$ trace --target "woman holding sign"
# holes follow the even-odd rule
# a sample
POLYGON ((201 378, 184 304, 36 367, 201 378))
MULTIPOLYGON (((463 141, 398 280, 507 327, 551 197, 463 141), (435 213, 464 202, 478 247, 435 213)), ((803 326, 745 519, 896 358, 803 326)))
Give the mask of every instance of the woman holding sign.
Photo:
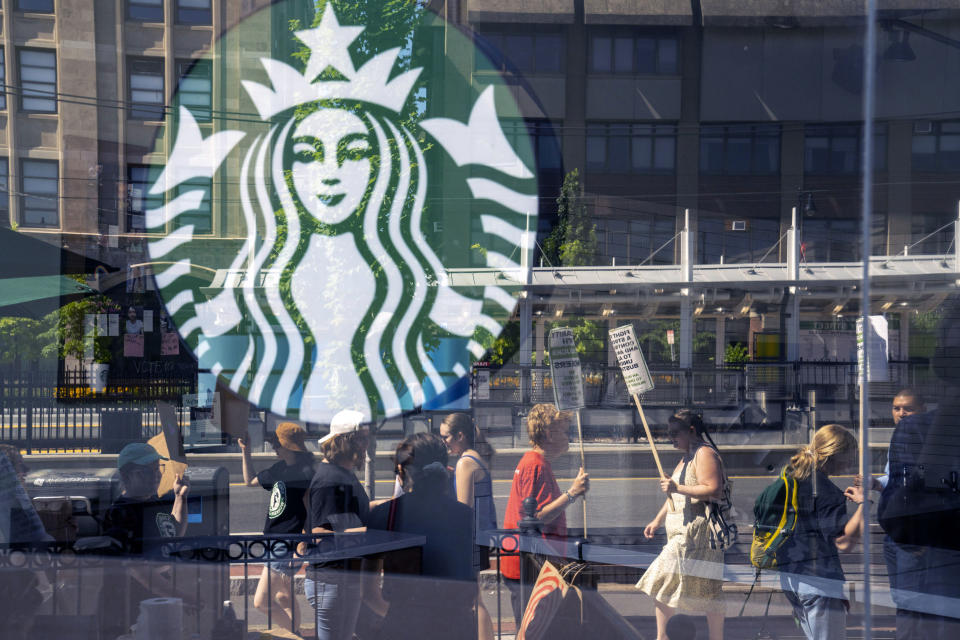
POLYGON ((675 509, 671 509, 668 498, 654 519, 644 528, 644 536, 650 540, 661 526, 666 526, 667 544, 635 586, 656 599, 657 640, 667 640, 666 628, 668 620, 679 610, 703 613, 707 616, 710 640, 723 640, 724 604, 721 590, 724 558, 722 549, 712 548, 705 504, 720 497, 723 489, 722 465, 717 449, 704 441, 703 436, 709 437, 701 418, 691 410, 685 409, 673 414, 668 423, 668 434, 674 447, 684 454, 670 478, 660 478, 661 490, 674 501, 675 509))

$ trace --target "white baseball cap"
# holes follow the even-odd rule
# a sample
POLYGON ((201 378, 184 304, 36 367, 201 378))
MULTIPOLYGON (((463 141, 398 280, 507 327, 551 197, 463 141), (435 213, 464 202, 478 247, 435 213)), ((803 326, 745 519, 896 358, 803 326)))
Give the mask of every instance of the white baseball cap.
POLYGON ((319 439, 318 443, 321 444, 338 435, 353 433, 359 431, 364 420, 364 415, 358 411, 349 409, 340 411, 332 418, 330 426, 330 432, 324 437, 319 439))

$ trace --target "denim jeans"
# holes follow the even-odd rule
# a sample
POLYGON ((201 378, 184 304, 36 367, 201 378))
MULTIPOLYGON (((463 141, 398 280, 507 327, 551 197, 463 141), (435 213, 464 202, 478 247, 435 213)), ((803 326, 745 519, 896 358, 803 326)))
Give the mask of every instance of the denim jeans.
POLYGON ((793 607, 794 613, 801 628, 808 640, 846 640, 846 607, 844 601, 821 595, 797 593, 786 589, 785 595, 793 607))
POLYGON ((350 640, 355 628, 362 600, 362 585, 360 573, 325 568, 317 569, 310 567, 304 583, 305 596, 315 612, 317 635, 318 640, 350 640))

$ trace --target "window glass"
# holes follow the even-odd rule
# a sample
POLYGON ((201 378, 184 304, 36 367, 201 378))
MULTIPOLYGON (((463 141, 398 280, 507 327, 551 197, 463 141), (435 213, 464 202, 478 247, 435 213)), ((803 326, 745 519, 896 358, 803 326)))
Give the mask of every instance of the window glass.
POLYGON ((45 13, 54 13, 54 0, 17 0, 17 8, 22 11, 28 12, 45 13))
POLYGON ((58 182, 59 170, 57 161, 39 160, 23 160, 21 164, 21 221, 24 226, 35 227, 59 227, 59 199, 58 182))
POLYGON ((611 54, 612 38, 598 36, 591 39, 592 52, 592 70, 598 72, 607 72, 611 71, 612 65, 612 52, 611 54))
POLYGON ((619 73, 630 73, 633 69, 633 54, 634 42, 633 38, 627 37, 618 37, 614 39, 614 60, 613 71, 619 73))
POLYGON ((211 0, 177 0, 177 22, 183 24, 207 25, 212 24, 211 0))
POLYGON ((625 172, 630 165, 630 147, 629 126, 619 125, 610 126, 610 135, 608 143, 608 162, 609 169, 613 172, 625 172))
POLYGON ((20 64, 20 79, 22 87, 21 107, 24 111, 47 112, 53 113, 57 111, 57 85, 56 54, 51 51, 24 49, 19 52, 20 64))
POLYGON ((198 208, 182 214, 176 219, 181 226, 188 225, 194 225, 193 234, 206 234, 212 232, 212 211, 211 202, 212 180, 205 178, 195 178, 186 181, 177 187, 175 191, 177 196, 199 189, 204 192, 203 200, 198 208))
POLYGON ((528 35, 521 35, 511 34, 504 37, 504 54, 508 63, 508 67, 512 67, 518 71, 526 73, 534 71, 533 48, 533 38, 528 35))
POLYGON ((654 144, 654 169, 661 171, 669 171, 674 169, 675 165, 675 140, 674 136, 661 136, 656 137, 654 144))
POLYGON ((163 22, 164 16, 163 0, 127 0, 127 19, 154 22, 163 22))
POLYGON ((728 173, 735 174, 746 174, 750 172, 751 164, 751 152, 752 148, 751 139, 747 137, 731 137, 727 139, 726 168, 728 173))
POLYGON ((657 72, 661 74, 674 74, 678 72, 678 41, 674 38, 658 39, 658 49, 657 72))
POLYGON ((588 131, 586 143, 586 162, 588 169, 594 169, 601 170, 606 167, 606 139, 605 132, 601 129, 591 127, 588 131))
POLYGON ((209 121, 211 117, 212 91, 211 66, 208 61, 198 61, 197 63, 187 62, 178 62, 178 73, 181 78, 177 93, 177 97, 180 105, 187 107, 198 121, 209 121))
POLYGON ((657 72, 657 40, 650 38, 639 38, 637 41, 637 72, 645 74, 657 72))
MULTIPOLYGON (((5 50, 2 48, 0 48, 0 85, 5 85, 5 50)), ((6 100, 6 92, 0 92, 0 109, 7 109, 6 100)))
POLYGON ((9 200, 10 196, 9 181, 9 167, 7 158, 0 158, 0 227, 7 227, 10 225, 9 212, 9 200))
POLYGON ((562 71, 563 38, 558 34, 537 34, 535 41, 536 71, 539 73, 558 73, 562 71))
POLYGON ((128 169, 127 198, 127 229, 135 231, 145 229, 145 219, 146 211, 161 204, 156 197, 148 196, 149 190, 155 176, 151 177, 150 172, 150 167, 145 165, 131 165, 128 169))
POLYGON ((135 119, 158 120, 162 118, 164 113, 164 75, 162 59, 132 59, 128 62, 129 76, 129 87, 130 117, 135 119))

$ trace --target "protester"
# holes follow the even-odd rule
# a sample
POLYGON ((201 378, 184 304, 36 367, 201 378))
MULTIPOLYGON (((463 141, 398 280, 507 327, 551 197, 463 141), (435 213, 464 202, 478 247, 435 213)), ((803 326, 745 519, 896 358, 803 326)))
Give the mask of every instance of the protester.
POLYGON ((781 586, 807 639, 816 640, 825 638, 843 640, 846 636, 846 617, 849 606, 843 591, 844 575, 837 551, 849 551, 862 535, 864 495, 861 487, 850 487, 843 492, 830 479, 831 475, 849 472, 856 468, 858 446, 854 435, 840 425, 830 423, 817 430, 810 445, 802 448, 791 458, 786 472, 796 480, 798 511, 795 531, 777 553, 781 586), (852 517, 847 514, 847 500, 859 505, 852 517))
MULTIPOLYGON (((247 435, 237 439, 241 451, 244 482, 248 487, 260 486, 270 492, 270 502, 263 530, 264 534, 303 534, 307 516, 307 491, 314 474, 314 458, 304 445, 305 431, 296 423, 284 422, 279 424, 270 442, 280 460, 264 471, 255 473, 247 435)), ((272 622, 295 631, 295 625, 301 621, 293 592, 293 577, 304 562, 292 557, 288 560, 277 560, 264 567, 253 600, 255 608, 270 614, 272 622)), ((274 548, 275 552, 286 551, 286 547, 274 548)), ((290 549, 291 555, 297 555, 290 549)))
POLYGON ((128 630, 138 614, 139 602, 154 597, 181 597, 186 603, 195 602, 195 596, 178 588, 169 565, 161 562, 160 542, 165 538, 185 535, 187 528, 187 495, 190 487, 187 479, 178 475, 173 482, 172 501, 169 496, 158 497, 157 493, 161 480, 160 460, 168 460, 147 443, 130 443, 119 452, 117 464, 122 486, 122 493, 107 510, 104 517, 104 533, 118 541, 127 555, 132 558, 132 563, 124 566, 121 575, 106 577, 100 599, 101 637, 114 638, 128 630))
MULTIPOLYGON (((901 423, 901 419, 926 412, 926 406, 923 397, 913 389, 905 388, 897 392, 892 401, 892 416, 895 427, 901 423)), ((881 491, 887 486, 890 471, 889 454, 883 475, 876 478, 871 478, 870 488, 875 491, 881 491)), ((859 487, 861 480, 859 473, 855 479, 855 485, 859 487)))
POLYGON ((645 538, 651 539, 662 525, 666 527, 667 543, 636 585, 638 589, 654 598, 658 640, 667 640, 667 623, 677 610, 703 612, 707 617, 710 640, 723 639, 724 605, 722 593, 723 551, 712 546, 705 503, 721 497, 723 490, 723 472, 719 452, 702 439, 705 435, 709 440, 703 420, 694 411, 683 409, 668 420, 668 434, 674 446, 684 454, 671 476, 660 480, 661 490, 671 497, 675 508, 671 509, 669 497, 664 503, 657 515, 644 529, 645 538))
MULTIPOLYGON (((440 428, 440 437, 446 445, 449 454, 458 457, 454 475, 457 500, 474 510, 474 527, 477 535, 497 528, 497 517, 493 498, 492 481, 489 469, 489 461, 493 454, 493 449, 483 438, 470 416, 464 413, 451 413, 442 421, 440 428), (485 449, 485 454, 480 453, 479 449, 485 449)), ((492 640, 494 631, 491 618, 482 601, 478 599, 478 632, 480 640, 492 640)), ((479 572, 489 567, 489 546, 477 543, 474 547, 474 566, 479 572)))
MULTIPOLYGON (((366 439, 361 430, 363 416, 359 411, 345 410, 336 414, 331 421, 329 434, 319 441, 323 462, 317 465, 308 490, 308 524, 312 533, 324 533, 363 529, 369 516, 369 499, 353 472, 365 455, 366 439)), ((361 603, 362 587, 359 575, 348 571, 344 562, 312 564, 305 581, 305 593, 308 601, 315 610, 317 640, 351 640, 361 603)))
POLYGON ((476 571, 472 556, 474 541, 474 515, 471 508, 458 502, 450 493, 450 477, 447 471, 448 452, 444 441, 434 434, 420 433, 407 438, 397 447, 395 464, 404 487, 403 495, 372 510, 369 522, 370 528, 423 535, 427 540, 423 547, 420 576, 395 576, 387 569, 383 596, 389 606, 383 626, 385 638, 396 639, 441 640, 476 637, 477 629, 473 611, 476 598, 476 571))
MULTIPOLYGON (((522 503, 525 498, 534 497, 537 506, 536 517, 543 523, 542 532, 545 536, 566 536, 565 510, 578 498, 589 490, 589 476, 582 467, 569 490, 561 490, 552 471, 551 463, 569 450, 570 417, 568 413, 559 411, 551 404, 538 404, 532 407, 527 417, 527 426, 531 449, 521 458, 515 471, 506 510, 504 529, 515 529, 522 518, 522 503)), ((521 602, 520 583, 520 558, 514 555, 501 558, 501 571, 503 579, 511 594, 511 603, 516 622, 520 624, 526 602, 521 602)))

